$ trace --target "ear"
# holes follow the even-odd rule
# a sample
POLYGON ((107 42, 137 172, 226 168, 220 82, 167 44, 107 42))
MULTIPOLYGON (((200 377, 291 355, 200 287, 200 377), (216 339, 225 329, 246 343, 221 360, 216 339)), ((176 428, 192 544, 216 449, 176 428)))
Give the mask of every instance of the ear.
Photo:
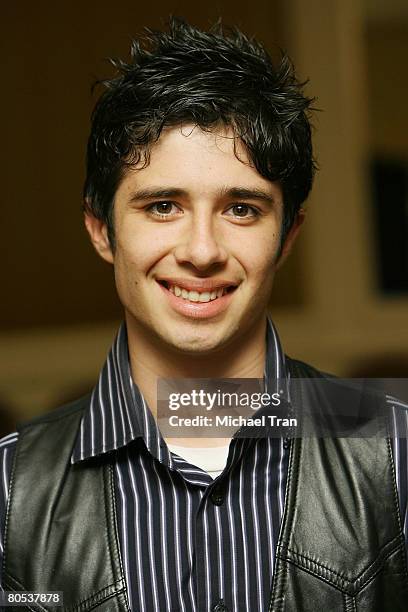
POLYGON ((280 254, 278 259, 276 263, 276 269, 280 268, 290 253, 296 240, 306 216, 306 212, 304 208, 300 208, 292 225, 287 235, 280 254))
POLYGON ((114 258, 108 237, 107 226, 102 220, 97 218, 91 213, 87 211, 84 216, 84 222, 92 243, 97 253, 106 261, 110 263, 114 263, 114 258))

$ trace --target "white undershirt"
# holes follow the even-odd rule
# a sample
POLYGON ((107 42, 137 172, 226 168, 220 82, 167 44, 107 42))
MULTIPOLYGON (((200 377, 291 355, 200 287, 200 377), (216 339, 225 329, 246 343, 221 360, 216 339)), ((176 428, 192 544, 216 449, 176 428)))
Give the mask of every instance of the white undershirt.
POLYGON ((170 451, 178 455, 184 459, 189 463, 200 468, 209 474, 214 479, 219 476, 224 469, 227 461, 229 450, 229 442, 227 445, 215 447, 191 447, 179 446, 172 444, 167 444, 170 451))

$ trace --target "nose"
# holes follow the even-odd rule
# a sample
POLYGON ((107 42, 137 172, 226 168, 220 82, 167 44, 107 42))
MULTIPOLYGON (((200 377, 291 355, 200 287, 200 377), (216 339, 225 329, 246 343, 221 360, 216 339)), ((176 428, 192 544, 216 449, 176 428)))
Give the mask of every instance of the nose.
POLYGON ((202 214, 192 215, 191 221, 189 225, 185 227, 185 231, 183 236, 175 250, 175 256, 177 263, 182 264, 188 263, 192 265, 199 271, 205 271, 213 266, 225 264, 227 257, 227 252, 222 242, 222 238, 216 227, 213 218, 208 214, 202 214))

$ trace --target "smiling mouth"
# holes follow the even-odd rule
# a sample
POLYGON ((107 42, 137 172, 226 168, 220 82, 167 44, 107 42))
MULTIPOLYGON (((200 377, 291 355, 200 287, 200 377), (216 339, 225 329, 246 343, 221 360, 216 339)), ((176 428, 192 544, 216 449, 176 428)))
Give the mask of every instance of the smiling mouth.
POLYGON ((237 288, 234 285, 200 291, 196 290, 188 290, 175 284, 172 284, 167 281, 160 280, 159 283, 161 285, 176 296, 184 300, 195 303, 204 303, 214 301, 233 291, 237 288))

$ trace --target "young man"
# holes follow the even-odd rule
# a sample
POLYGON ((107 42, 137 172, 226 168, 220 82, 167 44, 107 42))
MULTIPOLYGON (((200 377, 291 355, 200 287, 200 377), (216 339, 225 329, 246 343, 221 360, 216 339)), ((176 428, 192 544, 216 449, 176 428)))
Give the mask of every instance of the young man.
POLYGON ((238 32, 224 36, 219 28, 207 34, 179 21, 171 21, 169 31, 151 34, 146 48, 134 42, 130 64, 117 62, 118 75, 108 82, 93 114, 85 189, 85 223, 97 253, 114 266, 116 285, 126 316, 92 394, 29 424, 2 442, 3 589, 36 592, 63 591, 65 609, 146 612, 242 612, 331 610, 403 611, 408 588, 403 526, 406 509, 406 442, 382 429, 378 438, 284 439, 264 436, 212 439, 201 449, 197 440, 164 440, 156 422, 158 378, 264 378, 267 387, 286 377, 319 377, 315 369, 285 357, 267 310, 275 272, 290 251, 305 217, 302 207, 311 187, 314 169, 308 111, 311 101, 305 97, 286 57, 275 66, 261 46, 238 32))

